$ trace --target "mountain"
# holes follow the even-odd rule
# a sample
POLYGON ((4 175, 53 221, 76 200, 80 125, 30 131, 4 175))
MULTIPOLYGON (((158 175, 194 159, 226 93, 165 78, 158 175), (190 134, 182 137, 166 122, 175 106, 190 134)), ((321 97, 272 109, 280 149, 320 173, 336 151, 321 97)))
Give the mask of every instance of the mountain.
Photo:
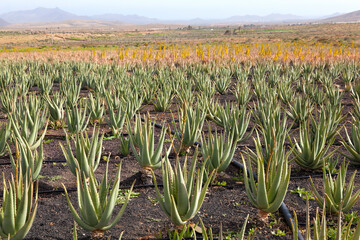
POLYGON ((316 19, 324 19, 336 17, 345 14, 343 13, 337 12, 332 14, 319 17, 316 19))
MULTIPOLYGON (((47 28, 54 29, 100 29, 104 30, 121 29, 126 29, 129 27, 134 26, 129 24, 122 24, 124 23, 113 21, 97 20, 77 19, 72 20, 68 20, 56 22, 36 22, 13 24, 5 27, 12 29, 43 29, 47 28)), ((81 41, 83 40, 78 40, 81 41)))
POLYGON ((297 21, 306 20, 306 18, 290 14, 269 14, 271 15, 261 16, 253 15, 237 16, 233 16, 229 18, 222 20, 223 21, 235 23, 236 22, 254 22, 252 23, 259 22, 263 22, 261 23, 268 22, 278 22, 276 23, 283 22, 290 22, 297 21))
POLYGON ((9 24, 9 23, 4 20, 0 18, 0 26, 10 25, 9 24))
MULTIPOLYGON (((32 10, 11 12, 0 15, 0 18, 11 24, 17 24, 16 28, 22 25, 21 24, 28 26, 28 23, 37 23, 43 26, 45 25, 42 23, 56 23, 61 25, 65 21, 67 21, 66 25, 71 25, 69 21, 80 20, 88 20, 88 22, 75 21, 74 25, 83 25, 85 22, 91 25, 101 25, 99 21, 105 21, 103 25, 126 24, 136 24, 140 25, 151 24, 168 24, 191 25, 203 25, 226 24, 237 24, 260 23, 295 23, 308 21, 313 19, 303 17, 289 14, 272 14, 264 16, 251 15, 237 16, 221 19, 204 19, 198 18, 187 20, 163 20, 136 15, 110 14, 106 14, 90 16, 81 16, 64 11, 58 8, 44 8, 40 7, 32 10)), ((360 11, 338 16, 334 15, 330 15, 326 17, 316 18, 319 21, 357 21, 360 17, 360 11), (327 20, 319 20, 325 18, 327 20), (348 20, 343 20, 344 18, 348 20)), ((5 23, 0 21, 0 25, 5 23)))
POLYGON ((360 10, 352 12, 349 13, 343 14, 337 16, 324 19, 320 22, 360 22, 360 10))
POLYGON ((225 24, 232 24, 255 23, 281 23, 300 22, 308 20, 303 17, 298 16, 289 14, 271 14, 265 16, 251 15, 237 16, 233 16, 228 18, 220 19, 204 19, 198 18, 187 20, 164 20, 158 21, 164 24, 173 24, 194 25, 202 25, 225 24))
POLYGON ((137 15, 131 15, 113 14, 104 14, 100 15, 95 15, 90 17, 91 19, 96 20, 115 21, 124 22, 132 24, 147 24, 160 23, 161 21, 155 18, 150 18, 137 15))
POLYGON ((82 17, 62 10, 58 8, 40 8, 42 7, 31 10, 21 11, 16 11, 7 13, 0 15, 0 19, 1 18, 10 23, 15 24, 19 23, 40 22, 56 22, 63 21, 71 19, 86 19, 89 17, 82 17))

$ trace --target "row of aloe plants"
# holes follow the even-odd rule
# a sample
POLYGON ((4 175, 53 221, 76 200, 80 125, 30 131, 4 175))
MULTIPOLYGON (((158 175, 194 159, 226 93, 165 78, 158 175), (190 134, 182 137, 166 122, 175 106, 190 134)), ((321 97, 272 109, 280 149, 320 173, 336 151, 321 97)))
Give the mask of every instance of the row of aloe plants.
MULTIPOLYGON (((248 194, 251 202, 263 212, 272 212, 277 210, 285 197, 287 186, 289 182, 290 172, 288 168, 288 154, 284 155, 285 153, 278 146, 277 138, 273 128, 271 126, 273 139, 272 148, 268 149, 272 154, 266 153, 267 149, 262 149, 259 137, 255 139, 256 153, 252 152, 249 153, 250 176, 252 176, 251 159, 256 163, 259 180, 257 185, 252 177, 248 178, 246 170, 244 171, 246 188, 248 194), (270 186, 277 186, 277 188, 269 187, 270 186)), ((71 170, 79 178, 79 170, 87 179, 93 175, 93 171, 97 168, 101 154, 100 152, 103 135, 100 139, 98 132, 94 132, 91 142, 86 134, 85 138, 82 133, 76 136, 75 144, 76 148, 76 159, 72 154, 68 139, 68 151, 63 150, 71 170)), ((165 130, 163 129, 160 139, 160 145, 156 148, 155 158, 151 155, 154 147, 153 141, 154 135, 154 129, 151 130, 150 123, 148 117, 143 129, 140 123, 139 117, 137 117, 137 131, 131 139, 132 147, 137 159, 142 166, 152 169, 159 167, 164 159, 160 160, 160 148, 163 143, 165 130), (135 149, 135 144, 141 149, 138 154, 135 149), (148 144, 152 142, 152 146, 148 144)), ((334 184, 328 184, 333 180, 324 174, 324 182, 327 182, 326 192, 327 206, 335 212, 340 211, 333 206, 339 206, 340 202, 344 200, 345 204, 343 211, 349 210, 358 198, 359 193, 352 196, 354 173, 347 192, 344 191, 346 170, 343 165, 339 179, 343 182, 336 183, 334 191, 334 184), (346 199, 342 199, 344 195, 346 199), (334 196, 330 195, 332 192, 334 196)), ((208 143, 204 142, 203 151, 203 157, 209 161, 208 170, 224 170, 229 163, 234 153, 234 145, 230 144, 228 146, 216 143, 224 140, 223 135, 218 138, 215 135, 215 141, 210 131, 208 143), (219 158, 226 156, 223 160, 219 158)), ((189 136, 185 135, 181 139, 187 138, 196 140, 196 137, 190 135, 198 135, 200 128, 190 132, 189 136)), ((22 139, 21 135, 17 135, 18 141, 27 145, 27 140, 22 139)), ((32 169, 24 173, 29 173, 33 169, 38 174, 39 170, 32 168, 25 164, 20 165, 32 169)), ((234 141, 233 132, 228 137, 230 143, 234 141)), ((200 175, 204 176, 206 163, 204 165, 200 175)), ((173 219, 172 212, 167 208, 169 216, 173 219)), ((314 188, 318 200, 320 196, 314 188)), ((18 165, 12 160, 14 167, 18 165)), ((173 221, 180 224, 179 219, 173 221)), ((23 161, 26 157, 22 155, 21 158, 23 161)), ((79 223, 80 226, 84 226, 84 223, 79 223)), ((160 194, 158 199, 163 199, 160 194)), ((210 176, 207 182, 209 185, 210 176)), ((319 204, 323 201, 319 199, 319 204)), ((28 151, 31 153, 30 146, 28 151)), ((170 173, 163 172, 165 175, 170 173)), ((30 160, 33 158, 28 156, 30 160)))
MULTIPOLYGON (((329 160, 332 154, 325 156, 327 151, 332 144, 340 123, 344 120, 341 114, 341 94, 324 79, 311 81, 319 76, 306 75, 308 69, 304 65, 301 80, 307 83, 298 88, 298 96, 308 96, 297 100, 307 99, 308 103, 291 108, 289 99, 292 97, 283 85, 275 95, 271 90, 276 84, 266 81, 271 79, 274 81, 275 77, 268 74, 266 68, 252 69, 254 75, 250 82, 254 87, 254 92, 241 92, 249 82, 244 76, 247 70, 240 71, 235 95, 238 105, 245 105, 251 98, 252 93, 258 100, 252 111, 252 121, 258 125, 258 129, 264 138, 264 150, 260 145, 255 152, 250 153, 248 158, 253 159, 259 172, 262 154, 266 155, 263 161, 269 171, 283 172, 285 177, 289 178, 289 171, 285 164, 280 171, 272 158, 282 159, 283 163, 287 162, 283 148, 279 147, 284 145, 287 136, 286 121, 282 108, 285 104, 289 104, 289 111, 285 113, 299 125, 300 139, 292 144, 295 161, 302 167, 314 169, 318 169, 325 165, 329 166, 329 160), (326 88, 326 92, 310 90, 314 83, 319 83, 326 88), (327 100, 331 105, 322 105, 319 112, 316 105, 320 105, 327 100), (315 117, 310 113, 315 112, 315 117)), ((224 108, 213 99, 215 93, 210 86, 213 82, 217 83, 216 89, 220 89, 221 76, 225 74, 226 81, 232 76, 230 68, 222 72, 208 72, 210 79, 204 81, 202 85, 196 81, 195 85, 198 92, 199 104, 193 112, 191 107, 180 108, 179 115, 178 146, 174 147, 175 151, 183 151, 199 139, 201 127, 206 116, 224 129, 224 137, 232 139, 229 145, 222 150, 221 138, 209 136, 208 147, 204 146, 203 155, 216 158, 217 167, 209 163, 208 167, 214 169, 225 169, 234 151, 236 143, 246 139, 245 135, 250 119, 250 113, 246 114, 247 108, 228 105, 224 108), (222 160, 218 154, 222 151, 229 152, 226 162, 222 160)), ((101 96, 105 96, 109 113, 108 122, 120 123, 111 125, 114 135, 118 135, 124 126, 125 118, 131 119, 142 103, 146 101, 141 93, 149 91, 145 87, 140 92, 139 87, 134 88, 130 97, 123 97, 125 92, 129 90, 124 88, 109 92, 97 86, 95 80, 91 88, 99 95, 95 98, 89 94, 89 108, 95 111, 80 110, 85 106, 77 107, 80 91, 81 84, 76 84, 65 83, 60 91, 67 91, 66 100, 59 100, 67 103, 66 119, 69 132, 76 135, 77 143, 83 141, 89 146, 89 137, 80 136, 88 123, 86 115, 102 116, 104 103, 100 103, 101 96), (122 113, 121 107, 127 108, 122 113), (116 95, 122 93, 121 97, 116 95)), ((20 147, 23 158, 27 158, 34 173, 33 180, 40 171, 41 161, 34 161, 42 158, 42 152, 41 141, 46 131, 44 118, 46 110, 40 114, 39 110, 42 103, 37 96, 30 94, 28 98, 18 99, 13 96, 21 95, 20 91, 26 92, 27 82, 26 86, 22 86, 9 97, 2 97, 3 110, 7 113, 20 147), (39 130, 43 128, 43 133, 38 137, 39 130), (20 106, 14 106, 14 99, 20 106), (36 150, 40 145, 39 155, 36 150)), ((183 88, 187 78, 181 77, 182 73, 171 74, 159 71, 158 75, 159 79, 170 79, 179 81, 163 81, 161 89, 171 89, 172 94, 180 96, 178 100, 185 106, 191 102, 191 87, 183 88)), ((146 146, 137 154, 135 148, 140 148, 136 141, 141 141, 141 134, 130 139, 131 146, 140 163, 144 153, 151 153, 149 142, 145 137, 142 144, 146 146)), ((349 156, 350 160, 354 162, 356 151, 356 139, 358 135, 354 129, 351 136, 347 133, 347 140, 342 141, 353 157, 349 156)), ((50 102, 60 96, 55 94, 51 99, 48 92, 44 91, 44 98, 48 103, 49 112, 61 116, 62 108, 58 102, 52 108, 50 102)), ((128 79, 131 87, 142 85, 138 78, 134 77, 128 79)), ((356 84, 351 90, 356 107, 357 99, 356 84)), ((162 102, 161 96, 156 99, 153 103, 155 107, 162 102)), ((249 196, 256 188, 248 186, 249 196)), ((265 175, 264 179, 274 178, 270 175, 265 175)), ((191 76, 197 80, 195 70, 191 76)), ((143 73, 135 72, 134 75, 143 76, 143 73)), ((260 205, 265 206, 270 204, 263 201, 260 205)), ((86 155, 83 150, 79 150, 79 154, 86 155)), ((155 156, 162 150, 156 149, 155 156)), ((17 161, 12 160, 14 167, 17 161)), ((88 177, 92 174, 88 171, 88 177)), ((53 118, 54 122, 59 121, 53 118)))

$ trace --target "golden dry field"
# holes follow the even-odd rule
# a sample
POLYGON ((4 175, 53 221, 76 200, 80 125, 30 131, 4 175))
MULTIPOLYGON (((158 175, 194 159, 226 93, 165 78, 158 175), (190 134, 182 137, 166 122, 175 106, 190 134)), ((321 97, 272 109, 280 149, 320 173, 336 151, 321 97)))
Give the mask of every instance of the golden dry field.
POLYGON ((248 61, 303 62, 311 62, 354 61, 358 60, 360 41, 360 23, 346 24, 300 25, 262 26, 252 25, 241 27, 193 27, 189 30, 186 26, 175 29, 167 29, 163 26, 151 26, 147 29, 143 26, 131 31, 127 29, 115 31, 103 30, 63 30, 59 28, 53 29, 49 28, 37 30, 8 30, 0 33, 0 58, 5 59, 23 60, 28 59, 50 61, 64 61, 68 60, 77 61, 89 61, 101 63, 150 63, 154 62, 183 64, 189 62, 244 62, 248 61), (227 30, 230 34, 224 34, 227 30))

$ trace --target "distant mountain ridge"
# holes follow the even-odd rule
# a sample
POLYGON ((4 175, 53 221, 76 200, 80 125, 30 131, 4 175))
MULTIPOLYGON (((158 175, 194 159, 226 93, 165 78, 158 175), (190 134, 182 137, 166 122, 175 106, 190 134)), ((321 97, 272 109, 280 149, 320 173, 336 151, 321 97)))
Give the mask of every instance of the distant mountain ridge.
POLYGON ((73 19, 87 19, 87 17, 80 16, 64 11, 59 8, 44 8, 40 7, 32 10, 20 11, 16 11, 7 13, 0 15, 0 19, 1 18, 10 23, 15 24, 19 23, 40 22, 56 22, 68 20, 73 19))
POLYGON ((360 10, 356 11, 354 11, 349 13, 343 14, 336 16, 324 19, 323 20, 322 22, 360 22, 360 10))
POLYGON ((161 21, 155 18, 150 18, 137 15, 132 15, 114 14, 103 14, 99 15, 95 15, 88 18, 90 18, 94 20, 116 21, 127 23, 136 24, 145 24, 160 23, 161 21))
MULTIPOLYGON (((62 22, 72 20, 104 21, 118 22, 124 24, 136 24, 140 25, 149 24, 170 24, 193 25, 229 24, 254 23, 283 23, 312 21, 313 19, 290 14, 271 14, 264 16, 251 15, 239 16, 234 16, 222 19, 203 19, 199 18, 188 20, 163 20, 136 15, 110 14, 105 14, 90 16, 81 16, 67 12, 59 8, 44 8, 40 7, 32 10, 20 11, 15 11, 3 14, 0 15, 0 19, 4 20, 4 23, 0 20, 0 25, 11 24, 26 24, 31 23, 62 22)), ((332 18, 338 18, 338 16, 332 18)))

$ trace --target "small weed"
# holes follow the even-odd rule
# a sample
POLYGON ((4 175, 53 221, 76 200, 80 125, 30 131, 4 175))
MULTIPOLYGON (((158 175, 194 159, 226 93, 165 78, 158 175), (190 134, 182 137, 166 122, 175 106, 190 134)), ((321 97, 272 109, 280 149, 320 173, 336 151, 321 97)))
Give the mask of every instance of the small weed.
POLYGON ((314 200, 315 198, 314 199, 314 194, 310 191, 306 190, 303 188, 297 187, 296 189, 292 190, 289 191, 292 193, 293 193, 297 194, 304 199, 306 199, 308 197, 310 199, 314 200))
POLYGON ((153 198, 149 196, 148 195, 148 199, 152 204, 156 205, 160 202, 155 198, 153 198))
POLYGON ((223 233, 224 239, 235 240, 238 234, 237 232, 229 231, 223 233))
POLYGON ((38 179, 48 179, 50 181, 54 182, 59 180, 63 178, 62 176, 46 176, 40 175, 39 174, 38 179))
POLYGON ((244 180, 243 175, 239 173, 237 173, 236 172, 235 177, 234 177, 231 179, 237 182, 243 182, 244 180))
POLYGON ((359 222, 360 217, 357 215, 357 211, 353 212, 352 212, 344 215, 344 221, 346 222, 350 222, 352 218, 352 224, 354 224, 358 222, 359 222))
POLYGON ((63 178, 63 176, 50 176, 46 177, 51 181, 54 182, 59 180, 63 178))
POLYGON ((44 140, 44 144, 50 143, 54 140, 52 139, 47 139, 49 140, 44 140))
POLYGON ((227 182, 225 181, 220 181, 222 182, 219 181, 217 182, 213 185, 226 186, 227 184, 227 182))
POLYGON ((256 234, 257 228, 253 228, 249 229, 248 235, 248 239, 253 239, 255 234, 256 234))
POLYGON ((327 228, 327 235, 329 240, 335 240, 336 238, 337 232, 337 228, 327 228))
POLYGON ((272 231, 271 233, 276 236, 281 237, 286 236, 286 232, 282 230, 278 229, 276 231, 272 231))
MULTIPOLYGON (((127 194, 129 193, 129 189, 125 189, 127 190, 120 190, 118 194, 118 196, 116 202, 117 205, 120 205, 125 203, 127 194)), ((135 198, 139 196, 140 194, 139 192, 135 192, 133 191, 130 196, 130 201, 133 198, 135 198)))
POLYGON ((270 212, 269 216, 270 222, 269 220, 268 226, 271 230, 273 227, 274 226, 278 225, 281 221, 280 219, 276 219, 276 217, 272 214, 270 212))
POLYGON ((111 136, 106 137, 104 136, 103 140, 108 141, 118 138, 117 137, 113 135, 111 136))

